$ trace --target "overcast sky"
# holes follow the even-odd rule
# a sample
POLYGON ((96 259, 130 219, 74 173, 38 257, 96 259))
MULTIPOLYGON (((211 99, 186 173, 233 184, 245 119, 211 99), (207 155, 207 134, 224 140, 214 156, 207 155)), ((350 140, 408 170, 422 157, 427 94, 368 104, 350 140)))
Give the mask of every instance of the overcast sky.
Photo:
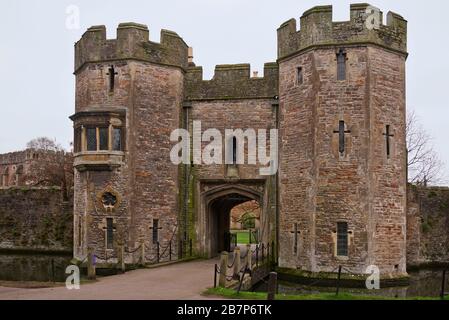
MULTIPOLYGON (((276 61, 276 29, 285 21, 291 18, 299 18, 304 11, 316 5, 334 4, 334 21, 349 20, 349 3, 358 1, 238 0, 166 0, 162 1, 114 0, 45 1, 31 0, 2 0, 0 6, 0 153, 23 149, 28 141, 41 135, 55 138, 67 149, 72 138, 72 123, 67 117, 74 113, 73 45, 88 27, 101 24, 107 26, 108 38, 115 38, 117 25, 121 22, 137 22, 149 25, 151 41, 159 41, 161 28, 176 31, 194 49, 195 63, 203 66, 206 78, 212 77, 215 64, 234 63, 251 63, 252 69, 262 72, 264 62, 276 61), (70 29, 66 27, 67 9, 72 4, 80 9, 80 29, 70 29)), ((445 94, 449 91, 447 78, 449 74, 449 30, 448 26, 449 2, 445 0, 411 1, 407 0, 385 1, 378 0, 370 2, 385 12, 391 10, 403 15, 409 22, 408 42, 410 55, 407 64, 407 90, 408 108, 416 111, 423 125, 434 138, 435 147, 449 168, 449 144, 447 130, 449 126, 449 110, 445 94)))

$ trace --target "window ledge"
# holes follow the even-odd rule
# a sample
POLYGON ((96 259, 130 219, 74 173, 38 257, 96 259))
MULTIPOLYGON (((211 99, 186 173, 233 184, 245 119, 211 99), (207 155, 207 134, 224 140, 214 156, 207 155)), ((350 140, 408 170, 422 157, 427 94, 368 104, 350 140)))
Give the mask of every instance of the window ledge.
POLYGON ((86 151, 74 154, 74 167, 79 171, 111 171, 115 168, 119 167, 123 164, 124 158, 125 153, 120 151, 86 151))
POLYGON ((335 256, 336 259, 340 261, 349 261, 349 257, 347 256, 335 256))
POLYGON ((79 152, 74 154, 74 157, 80 156, 99 155, 113 155, 124 156, 124 152, 122 151, 111 151, 105 150, 107 151, 85 151, 79 152))

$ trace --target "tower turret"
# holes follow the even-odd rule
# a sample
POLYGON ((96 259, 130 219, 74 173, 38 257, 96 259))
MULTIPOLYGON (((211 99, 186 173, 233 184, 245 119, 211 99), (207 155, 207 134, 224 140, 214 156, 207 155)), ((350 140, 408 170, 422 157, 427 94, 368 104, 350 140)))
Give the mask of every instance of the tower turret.
MULTIPOLYGON (((178 211, 178 167, 171 164, 168 151, 171 147, 170 132, 180 127, 180 123, 184 86, 184 74, 188 66, 188 46, 176 33, 166 30, 161 30, 161 43, 150 42, 148 26, 134 23, 121 23, 117 30, 117 39, 107 39, 105 26, 96 26, 89 28, 75 46, 76 106, 76 113, 70 118, 74 121, 75 143, 75 232, 74 251, 76 257, 85 257, 88 246, 93 248, 100 262, 110 262, 118 258, 118 245, 123 245, 129 251, 145 244, 147 256, 154 256, 158 242, 165 246, 169 240, 173 241, 172 251, 176 253, 176 243, 178 211)), ((142 258, 128 253, 125 261, 133 263, 142 258)))
POLYGON ((296 20, 289 20, 278 29, 278 51, 281 124, 280 177, 280 266, 315 272, 333 272, 340 264, 355 273, 364 274, 368 266, 377 265, 383 276, 399 277, 406 274, 405 248, 406 186, 405 99, 405 63, 407 55, 407 22, 395 13, 388 13, 387 25, 382 25, 382 13, 367 4, 351 5, 350 22, 332 22, 332 6, 315 7, 305 12, 300 20, 300 30, 296 30, 296 20))

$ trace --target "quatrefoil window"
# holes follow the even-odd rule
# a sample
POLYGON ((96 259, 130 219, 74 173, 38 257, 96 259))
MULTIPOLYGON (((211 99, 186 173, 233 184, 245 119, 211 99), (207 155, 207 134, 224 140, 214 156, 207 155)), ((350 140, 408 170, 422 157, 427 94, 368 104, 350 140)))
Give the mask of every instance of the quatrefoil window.
POLYGON ((114 208, 114 207, 117 203, 117 197, 113 194, 110 192, 105 192, 102 197, 102 202, 105 208, 114 208))

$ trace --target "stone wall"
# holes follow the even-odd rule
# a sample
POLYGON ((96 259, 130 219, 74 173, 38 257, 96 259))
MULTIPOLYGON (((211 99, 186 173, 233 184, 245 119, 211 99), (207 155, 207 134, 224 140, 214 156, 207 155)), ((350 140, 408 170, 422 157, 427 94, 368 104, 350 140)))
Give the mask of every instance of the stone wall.
MULTIPOLYGON (((257 136, 259 129, 267 130, 267 153, 270 153, 270 129, 277 129, 278 100, 273 99, 277 92, 277 87, 265 92, 262 86, 258 93, 262 96, 255 96, 244 99, 238 98, 240 80, 251 86, 258 87, 258 83, 263 84, 265 80, 249 78, 249 68, 247 68, 243 76, 235 70, 227 72, 227 78, 223 75, 216 76, 214 81, 220 81, 224 86, 220 88, 213 83, 202 83, 203 89, 209 87, 210 89, 204 90, 205 96, 197 96, 197 100, 190 101, 184 112, 184 121, 188 120, 188 129, 193 134, 193 121, 201 121, 201 133, 209 129, 216 129, 222 134, 222 156, 223 164, 203 165, 196 165, 187 169, 190 174, 186 177, 190 186, 187 192, 191 206, 187 213, 193 226, 191 236, 195 239, 199 239, 197 247, 199 252, 206 255, 209 238, 205 233, 207 226, 211 224, 208 219, 212 219, 216 215, 209 212, 206 194, 222 188, 232 190, 237 193, 256 190, 262 195, 260 199, 247 199, 261 201, 261 227, 265 242, 274 240, 273 234, 275 227, 275 209, 273 197, 276 195, 275 176, 265 176, 260 174, 260 169, 268 166, 266 165, 248 163, 248 140, 245 138, 245 164, 231 165, 225 164, 225 129, 240 130, 254 129, 257 136), (224 95, 229 97, 223 100, 224 95)), ((181 190, 185 188, 186 184, 183 180, 181 190)), ((207 142, 203 142, 202 148, 206 147, 207 142)), ((221 190, 224 194, 229 191, 221 190)))
POLYGON ((368 30, 364 24, 367 5, 352 5, 351 10, 351 21, 343 23, 332 22, 332 7, 316 7, 306 12, 301 19, 301 30, 297 32, 295 20, 281 26, 278 32, 280 121, 281 134, 280 167, 280 203, 279 232, 280 252, 279 263, 281 267, 301 269, 314 272, 332 272, 341 264, 355 273, 364 273, 368 265, 377 265, 384 277, 400 277, 406 274, 405 251, 406 178, 405 131, 405 64, 406 52, 405 23, 397 16, 391 15, 390 23, 379 30, 368 30), (347 254, 340 256, 337 252, 337 223, 346 223, 348 227, 347 254), (345 51, 346 67, 344 79, 337 79, 337 52, 345 51), (387 43, 380 43, 378 37, 382 32, 397 34, 397 38, 387 43), (390 153, 387 152, 385 132, 388 125, 392 134, 390 153), (339 130, 340 121, 344 123, 343 151, 340 151, 339 130), (298 81, 298 70, 302 71, 302 79, 298 81), (294 233, 296 225, 300 235, 294 233))
POLYGON ((271 99, 278 95, 278 85, 279 79, 277 63, 266 63, 264 66, 264 77, 250 77, 250 64, 222 65, 216 65, 214 77, 210 80, 203 80, 203 71, 202 67, 191 66, 187 71, 186 78, 185 99, 190 101, 193 100, 223 99, 221 100, 232 99, 266 98, 271 99))
POLYGON ((27 171, 34 156, 35 157, 33 150, 25 150, 23 151, 13 152, 0 155, 0 187, 19 186, 25 184, 24 175, 27 171))
POLYGON ((149 41, 147 26, 130 23, 120 25, 117 31, 117 39, 107 40, 105 27, 91 27, 76 45, 75 51, 76 97, 76 113, 73 117, 75 129, 90 126, 117 126, 123 129, 123 149, 117 152, 90 152, 81 149, 75 155, 75 257, 83 258, 89 246, 95 248, 100 262, 117 258, 116 244, 124 244, 127 252, 126 261, 130 263, 140 259, 140 251, 134 250, 144 243, 148 260, 155 256, 158 240, 164 248, 173 240, 172 249, 175 257, 177 251, 179 206, 178 177, 178 167, 170 162, 170 132, 179 128, 184 94, 184 71, 187 67, 187 44, 173 32, 162 30, 160 44, 149 41), (107 219, 113 219, 113 248, 106 248, 106 229, 107 219), (113 208, 106 208, 100 199, 109 191, 118 199, 113 208), (113 64, 115 76, 113 89, 110 80, 110 69, 113 64), (158 220, 157 240, 153 238, 153 223, 158 220))
POLYGON ((410 185, 408 189, 407 231, 407 265, 410 267, 428 264, 449 263, 449 188, 427 187, 429 188, 410 185))
MULTIPOLYGON (((40 169, 48 167, 46 168, 50 170, 50 166, 46 165, 48 162, 57 163, 59 157, 62 153, 56 153, 53 151, 27 149, 20 151, 12 152, 4 154, 0 154, 0 188, 4 187, 21 186, 31 186, 36 185, 36 176, 46 170, 40 170, 40 172, 33 174, 32 170, 39 166, 40 169)), ((67 153, 66 156, 71 158, 71 154, 67 153)))
MULTIPOLYGON (((405 140, 405 60, 407 56, 407 22, 397 14, 389 13, 387 23, 376 29, 367 28, 367 4, 351 5, 351 19, 346 22, 332 22, 332 7, 316 7, 304 13, 297 31, 295 19, 284 23, 278 30, 278 62, 265 64, 263 77, 251 77, 249 64, 218 65, 212 80, 204 80, 201 67, 194 66, 183 39, 173 32, 162 31, 160 45, 150 41, 147 26, 132 23, 120 24, 116 39, 107 40, 105 27, 97 26, 89 29, 75 46, 76 102, 75 129, 102 122, 101 113, 110 117, 109 128, 119 123, 125 131, 125 149, 116 154, 98 151, 80 153, 78 157, 91 162, 77 168, 75 187, 75 221, 82 221, 75 255, 82 256, 87 246, 93 246, 100 252, 115 254, 105 249, 105 219, 114 217, 115 235, 122 233, 128 250, 134 249, 143 241, 152 246, 152 220, 161 219, 160 239, 167 242, 177 225, 178 235, 186 240, 193 239, 195 250, 207 256, 209 239, 217 234, 211 226, 223 223, 216 215, 224 213, 214 207, 224 203, 227 209, 240 201, 255 200, 262 204, 261 223, 265 235, 262 241, 272 241, 278 232, 280 266, 329 273, 341 264, 357 273, 364 273, 367 266, 377 264, 385 276, 399 277, 405 274, 406 195, 405 140), (194 162, 173 167, 168 158, 172 144, 169 140, 171 131, 182 126, 192 134, 195 120, 201 121, 203 132, 214 127, 222 133, 224 129, 280 129, 280 170, 278 176, 260 176, 259 165, 221 165, 204 166, 194 162), (348 223, 348 255, 337 255, 337 223, 348 223), (97 200, 108 190, 121 198, 112 211, 97 200), (346 80, 337 79, 337 51, 346 56, 346 80), (387 152, 385 132, 391 130, 391 152, 387 152), (336 131, 343 120, 345 134, 341 141, 336 131), (344 142, 344 151, 340 151, 340 141, 344 142)), ((128 256, 126 262, 134 262, 136 257, 128 256)))
POLYGON ((11 249, 33 251, 66 251, 71 252, 73 247, 73 209, 71 205, 71 200, 69 203, 63 202, 60 188, 55 187, 51 188, 39 188, 14 187, 0 189, 0 249, 11 249))
POLYGON ((387 16, 387 25, 383 25, 380 18, 381 24, 378 29, 368 29, 366 24, 367 18, 367 8, 370 4, 352 4, 350 8, 350 21, 336 22, 332 21, 332 6, 317 6, 308 10, 301 16, 300 23, 300 30, 297 30, 297 24, 294 18, 282 24, 278 30, 278 55, 280 59, 289 57, 289 56, 316 46, 328 46, 332 44, 346 42, 354 45, 367 44, 371 44, 383 47, 403 53, 407 51, 407 21, 399 15, 390 11, 387 16))
POLYGON ((167 30, 161 30, 160 43, 150 41, 148 27, 144 25, 133 23, 121 23, 117 29, 117 39, 106 39, 106 26, 94 26, 88 29, 79 41, 75 44, 75 71, 77 72, 84 66, 90 63, 95 63, 104 61, 131 60, 145 61, 157 64, 174 66, 183 68, 187 68, 188 64, 188 47, 184 40, 174 32, 167 30))

